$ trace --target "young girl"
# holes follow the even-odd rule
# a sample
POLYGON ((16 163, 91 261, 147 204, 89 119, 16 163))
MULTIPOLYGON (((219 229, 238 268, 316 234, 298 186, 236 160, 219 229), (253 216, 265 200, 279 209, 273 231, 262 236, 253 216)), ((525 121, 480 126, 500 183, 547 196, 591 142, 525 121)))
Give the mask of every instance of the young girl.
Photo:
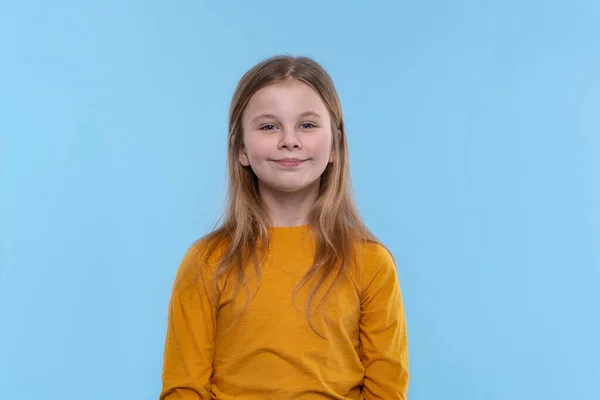
POLYGON ((233 399, 405 399, 409 380, 406 324, 400 289, 392 256, 367 228, 359 217, 351 197, 347 146, 340 102, 331 78, 317 62, 305 57, 276 56, 257 64, 242 77, 233 96, 229 119, 228 156, 229 179, 228 206, 220 227, 191 246, 181 263, 171 296, 163 367, 161 400, 233 399))

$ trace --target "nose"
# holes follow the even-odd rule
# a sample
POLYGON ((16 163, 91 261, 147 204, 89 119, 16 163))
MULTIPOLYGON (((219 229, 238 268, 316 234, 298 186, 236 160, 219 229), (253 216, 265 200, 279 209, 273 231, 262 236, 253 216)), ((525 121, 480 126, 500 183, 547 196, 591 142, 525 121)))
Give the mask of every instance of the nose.
POLYGON ((290 150, 295 149, 301 149, 302 146, 295 129, 283 129, 279 132, 281 132, 281 137, 279 141, 278 148, 281 149, 286 149, 290 150))

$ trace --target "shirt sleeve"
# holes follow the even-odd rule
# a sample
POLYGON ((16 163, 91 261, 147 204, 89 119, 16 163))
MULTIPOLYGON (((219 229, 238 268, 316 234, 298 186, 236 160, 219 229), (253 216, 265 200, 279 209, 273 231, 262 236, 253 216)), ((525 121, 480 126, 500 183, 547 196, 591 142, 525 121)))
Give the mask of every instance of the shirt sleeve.
POLYGON ((169 305, 167 330, 165 343, 162 376, 162 389, 158 400, 190 400, 211 399, 211 376, 213 371, 214 341, 216 326, 216 307, 212 290, 212 278, 208 266, 201 258, 199 252, 194 245, 188 249, 178 270, 169 305))
POLYGON ((405 400, 407 395, 409 378, 408 365, 408 343, 404 308, 395 264, 391 255, 383 246, 378 245, 365 261, 364 282, 361 304, 360 329, 361 357, 365 370, 362 394, 365 400, 383 399, 388 400, 396 399, 405 400))

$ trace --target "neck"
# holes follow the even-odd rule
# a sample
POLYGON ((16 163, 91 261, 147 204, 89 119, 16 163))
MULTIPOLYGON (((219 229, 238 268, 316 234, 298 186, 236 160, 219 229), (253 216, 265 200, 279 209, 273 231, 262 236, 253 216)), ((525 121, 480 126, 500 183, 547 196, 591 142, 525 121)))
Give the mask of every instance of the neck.
POLYGON ((274 191, 259 184, 259 191, 267 207, 271 220, 272 226, 279 227, 290 227, 294 226, 307 225, 310 212, 318 196, 319 182, 315 182, 318 183, 296 192, 286 192, 274 191))

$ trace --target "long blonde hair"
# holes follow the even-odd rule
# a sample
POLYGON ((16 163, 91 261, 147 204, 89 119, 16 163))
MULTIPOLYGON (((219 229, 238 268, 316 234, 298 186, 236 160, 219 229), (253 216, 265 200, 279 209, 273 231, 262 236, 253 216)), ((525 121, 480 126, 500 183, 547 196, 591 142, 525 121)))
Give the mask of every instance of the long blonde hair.
POLYGON ((308 222, 316 246, 313 264, 298 284, 294 293, 294 299, 300 288, 313 279, 318 279, 310 292, 306 306, 306 318, 314 331, 310 318, 310 309, 313 299, 328 278, 335 277, 320 301, 322 302, 339 279, 348 273, 353 254, 354 245, 359 241, 379 242, 366 226, 358 214, 353 200, 349 172, 349 159, 341 105, 338 95, 331 78, 321 65, 311 58, 280 55, 264 60, 248 70, 238 83, 230 105, 228 144, 228 168, 229 178, 226 210, 220 220, 220 226, 200 240, 211 244, 206 254, 206 259, 221 244, 225 243, 214 273, 214 290, 218 292, 218 283, 221 278, 228 278, 233 271, 237 277, 235 293, 239 292, 243 284, 248 292, 248 282, 244 267, 245 261, 252 260, 260 283, 260 263, 257 258, 259 243, 269 246, 268 227, 270 223, 269 215, 258 189, 258 180, 251 168, 242 166, 237 158, 243 142, 242 117, 250 98, 260 89, 271 84, 291 79, 295 79, 306 84, 319 94, 330 114, 335 160, 328 165, 322 175, 318 197, 309 215, 308 222))

